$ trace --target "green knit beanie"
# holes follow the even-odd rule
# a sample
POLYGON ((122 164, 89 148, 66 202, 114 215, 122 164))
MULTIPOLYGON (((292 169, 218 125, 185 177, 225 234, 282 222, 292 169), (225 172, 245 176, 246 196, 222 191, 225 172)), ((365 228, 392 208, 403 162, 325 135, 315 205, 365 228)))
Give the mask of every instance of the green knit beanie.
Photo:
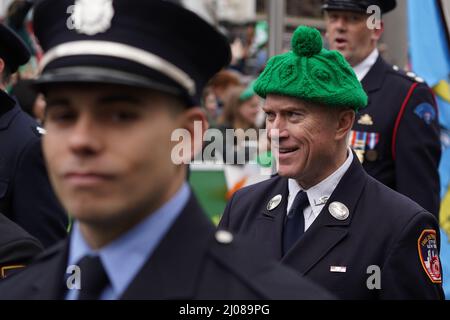
POLYGON ((339 52, 327 50, 323 48, 321 35, 318 30, 304 26, 299 26, 294 33, 291 41, 292 51, 272 57, 268 62, 266 67, 255 83, 254 90, 259 96, 266 98, 267 94, 273 94, 284 95, 332 107, 348 107, 357 111, 367 105, 368 98, 350 65, 345 60, 339 52))

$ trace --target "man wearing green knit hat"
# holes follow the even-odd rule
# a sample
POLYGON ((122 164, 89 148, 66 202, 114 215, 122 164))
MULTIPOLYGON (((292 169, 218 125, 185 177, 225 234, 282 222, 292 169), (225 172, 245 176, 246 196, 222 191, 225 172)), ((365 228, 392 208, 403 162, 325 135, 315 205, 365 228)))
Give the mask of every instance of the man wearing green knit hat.
POLYGON ((292 51, 272 57, 254 85, 255 92, 265 99, 266 125, 278 166, 278 174, 267 181, 245 188, 235 193, 224 212, 219 228, 250 235, 271 258, 275 257, 305 276, 318 283, 340 298, 347 299, 441 299, 443 295, 441 284, 438 223, 433 216, 414 202, 369 177, 348 145, 349 136, 357 111, 367 105, 367 97, 352 69, 339 52, 323 49, 321 34, 316 29, 300 26, 295 32, 291 41, 292 51))

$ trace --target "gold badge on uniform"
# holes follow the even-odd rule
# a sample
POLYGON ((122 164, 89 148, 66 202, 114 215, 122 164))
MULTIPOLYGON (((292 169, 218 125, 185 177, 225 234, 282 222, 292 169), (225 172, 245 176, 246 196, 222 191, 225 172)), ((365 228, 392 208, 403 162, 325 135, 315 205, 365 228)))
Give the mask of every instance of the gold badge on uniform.
POLYGON ((25 267, 25 265, 10 265, 6 266, 0 266, 0 280, 5 278, 10 275, 16 271, 25 267))
POLYGON ((363 115, 362 115, 358 121, 358 124, 362 125, 366 125, 369 126, 373 125, 373 121, 371 116, 369 114, 365 114, 363 115))

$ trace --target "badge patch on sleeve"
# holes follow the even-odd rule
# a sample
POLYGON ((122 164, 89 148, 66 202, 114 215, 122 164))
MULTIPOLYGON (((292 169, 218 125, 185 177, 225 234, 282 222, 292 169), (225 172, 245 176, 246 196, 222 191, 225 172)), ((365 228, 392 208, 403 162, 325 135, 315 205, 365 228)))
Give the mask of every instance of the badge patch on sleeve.
POLYGON ((441 268, 438 253, 437 240, 436 235, 436 231, 431 229, 427 229, 422 232, 418 240, 418 251, 421 263, 426 273, 430 279, 434 283, 442 283, 441 268))
POLYGON ((428 103, 421 103, 415 108, 414 113, 420 118, 425 121, 425 122, 428 126, 430 123, 436 119, 436 112, 432 105, 428 103))

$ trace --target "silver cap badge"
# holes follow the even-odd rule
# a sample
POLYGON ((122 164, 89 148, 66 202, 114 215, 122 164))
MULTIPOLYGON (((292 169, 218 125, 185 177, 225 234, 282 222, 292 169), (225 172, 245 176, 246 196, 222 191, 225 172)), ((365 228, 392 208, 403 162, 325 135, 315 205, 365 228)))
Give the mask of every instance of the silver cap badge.
POLYGON ((85 34, 90 36, 107 31, 111 26, 111 21, 114 15, 113 0, 76 0, 73 9, 71 17, 73 21, 73 28, 79 33, 85 34))

